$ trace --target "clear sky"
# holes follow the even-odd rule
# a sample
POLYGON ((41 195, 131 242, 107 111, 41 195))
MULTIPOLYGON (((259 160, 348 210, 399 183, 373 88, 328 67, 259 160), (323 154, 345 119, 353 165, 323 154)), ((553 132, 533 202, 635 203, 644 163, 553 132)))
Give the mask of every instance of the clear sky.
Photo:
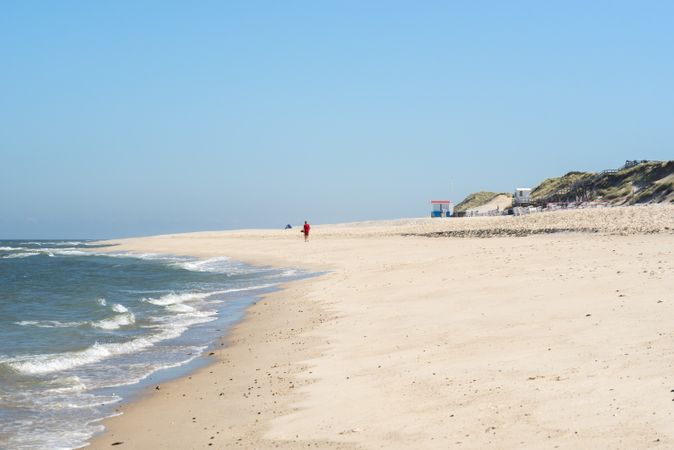
POLYGON ((0 3, 0 238, 102 238, 196 230, 281 226, 306 220, 316 223, 428 215, 430 198, 459 200, 475 190, 511 191, 572 170, 598 170, 619 166, 627 159, 674 159, 674 2, 666 1, 327 1, 125 1, 95 2, 14 0, 0 3))

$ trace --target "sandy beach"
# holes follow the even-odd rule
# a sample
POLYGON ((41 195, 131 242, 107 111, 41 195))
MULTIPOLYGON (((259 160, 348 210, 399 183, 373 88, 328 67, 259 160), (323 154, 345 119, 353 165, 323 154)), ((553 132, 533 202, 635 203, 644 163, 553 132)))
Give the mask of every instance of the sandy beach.
POLYGON ((322 273, 307 280, 298 281, 260 299, 210 355, 212 363, 187 377, 160 384, 121 409, 122 415, 105 421, 106 431, 93 441, 90 448, 177 449, 210 448, 336 448, 340 449, 411 448, 674 448, 674 326, 674 206, 641 207, 562 211, 519 217, 492 217, 457 219, 416 219, 313 226, 310 242, 304 243, 298 229, 206 232, 117 240, 114 251, 152 252, 202 257, 225 256, 252 264, 299 268, 322 273))

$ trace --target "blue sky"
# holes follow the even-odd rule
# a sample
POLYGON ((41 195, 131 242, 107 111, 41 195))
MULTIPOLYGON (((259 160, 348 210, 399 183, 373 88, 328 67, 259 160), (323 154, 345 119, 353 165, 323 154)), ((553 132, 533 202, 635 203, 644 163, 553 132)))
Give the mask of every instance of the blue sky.
POLYGON ((0 160, 2 164, 0 238, 115 237, 197 230, 281 226, 307 219, 315 223, 428 215, 431 198, 450 198, 456 202, 475 190, 507 191, 573 170, 598 170, 618 166, 628 159, 671 159, 674 155, 674 38, 674 3, 670 2, 368 1, 33 2, 16 0, 0 4, 0 160))

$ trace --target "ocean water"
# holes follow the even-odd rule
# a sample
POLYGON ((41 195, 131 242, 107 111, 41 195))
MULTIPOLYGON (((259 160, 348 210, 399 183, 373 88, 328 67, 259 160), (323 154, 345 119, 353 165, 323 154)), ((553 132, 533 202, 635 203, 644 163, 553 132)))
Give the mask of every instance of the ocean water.
POLYGON ((115 414, 115 406, 150 378, 199 363, 194 360, 243 315, 245 308, 261 294, 272 290, 280 283, 306 275, 291 270, 251 267, 225 258, 201 259, 115 252, 103 253, 87 241, 0 241, 0 449, 60 449, 83 447, 91 436, 102 429, 101 419, 115 414))

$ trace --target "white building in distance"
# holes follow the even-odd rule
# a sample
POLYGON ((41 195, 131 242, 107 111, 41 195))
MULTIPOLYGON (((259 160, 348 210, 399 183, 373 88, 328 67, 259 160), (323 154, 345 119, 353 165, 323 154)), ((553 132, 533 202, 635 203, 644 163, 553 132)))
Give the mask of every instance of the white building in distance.
POLYGON ((514 193, 513 206, 522 205, 527 205, 531 203, 531 194, 532 188, 517 188, 514 193))

